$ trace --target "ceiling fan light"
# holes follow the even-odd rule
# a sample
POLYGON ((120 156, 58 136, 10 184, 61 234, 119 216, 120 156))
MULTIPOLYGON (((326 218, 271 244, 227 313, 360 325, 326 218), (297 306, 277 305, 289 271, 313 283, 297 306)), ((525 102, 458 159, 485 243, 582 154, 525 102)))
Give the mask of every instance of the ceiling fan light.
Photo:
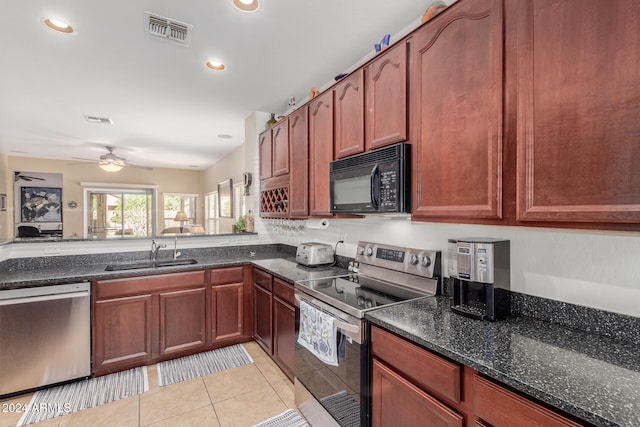
POLYGON ((103 170, 109 172, 116 172, 120 171, 123 167, 123 165, 118 162, 110 161, 102 161, 100 162, 99 163, 99 167, 103 170))
POLYGON ((258 10, 260 5, 258 0, 233 0, 233 3, 236 8, 244 12, 254 12, 258 10))

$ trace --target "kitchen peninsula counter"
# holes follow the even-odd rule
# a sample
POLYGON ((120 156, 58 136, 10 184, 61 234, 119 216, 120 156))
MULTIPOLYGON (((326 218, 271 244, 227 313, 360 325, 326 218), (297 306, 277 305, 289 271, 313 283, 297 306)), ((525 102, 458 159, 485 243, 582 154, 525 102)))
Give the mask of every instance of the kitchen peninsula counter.
POLYGON ((454 313, 449 309, 449 298, 439 296, 406 302, 366 313, 367 320, 416 344, 474 369, 478 372, 597 426, 640 427, 640 356, 637 345, 523 316, 514 317, 498 322, 477 321, 454 313))

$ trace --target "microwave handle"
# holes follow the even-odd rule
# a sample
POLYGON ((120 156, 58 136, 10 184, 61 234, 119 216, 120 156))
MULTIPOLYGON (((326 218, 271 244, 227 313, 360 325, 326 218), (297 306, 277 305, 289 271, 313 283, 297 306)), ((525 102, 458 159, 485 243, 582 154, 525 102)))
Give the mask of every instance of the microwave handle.
POLYGON ((372 204, 374 209, 378 210, 379 201, 377 197, 379 190, 380 185, 379 182, 379 166, 375 165, 372 170, 370 176, 370 181, 371 187, 370 192, 372 204))

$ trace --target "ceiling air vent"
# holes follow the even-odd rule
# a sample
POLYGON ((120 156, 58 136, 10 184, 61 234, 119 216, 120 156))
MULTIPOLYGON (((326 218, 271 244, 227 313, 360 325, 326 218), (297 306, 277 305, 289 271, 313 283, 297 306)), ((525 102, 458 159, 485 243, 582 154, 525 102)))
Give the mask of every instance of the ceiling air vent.
POLYGON ((86 121, 93 123, 104 124, 113 124, 113 120, 112 119, 94 116, 90 116, 86 115, 84 117, 86 121))
POLYGON ((179 45, 187 47, 189 45, 192 29, 192 25, 184 23, 149 12, 145 10, 145 30, 148 34, 165 39, 179 45))

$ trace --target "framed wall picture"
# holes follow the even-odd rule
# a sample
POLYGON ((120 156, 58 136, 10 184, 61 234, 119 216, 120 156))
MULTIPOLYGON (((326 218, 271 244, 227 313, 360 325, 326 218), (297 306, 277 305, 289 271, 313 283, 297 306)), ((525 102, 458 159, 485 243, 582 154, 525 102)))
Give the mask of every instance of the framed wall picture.
POLYGON ((21 222, 62 222, 61 196, 62 188, 34 187, 21 187, 21 222))
POLYGON ((5 194, 0 194, 0 211, 6 211, 7 209, 7 195, 5 194))

